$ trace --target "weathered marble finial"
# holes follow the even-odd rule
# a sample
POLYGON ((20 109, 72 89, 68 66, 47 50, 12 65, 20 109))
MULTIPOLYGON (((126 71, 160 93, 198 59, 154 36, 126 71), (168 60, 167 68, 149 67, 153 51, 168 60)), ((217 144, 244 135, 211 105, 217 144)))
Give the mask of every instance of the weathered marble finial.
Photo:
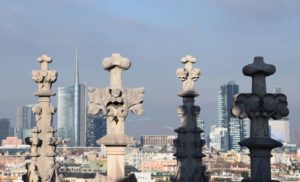
POLYGON ((43 55, 37 59, 40 64, 41 62, 41 70, 44 71, 48 71, 48 64, 52 62, 52 58, 47 55, 43 54, 45 55, 43 55))
POLYGON ((38 89, 37 93, 34 94, 36 95, 52 95, 50 90, 53 82, 54 83, 56 81, 57 77, 57 72, 54 70, 48 70, 48 64, 52 62, 52 59, 46 55, 42 55, 42 56, 38 58, 39 63, 41 63, 41 70, 33 70, 32 73, 32 78, 38 85, 38 89))
POLYGON ((51 106, 50 99, 52 95, 51 90, 52 83, 56 82, 57 76, 57 72, 54 70, 48 70, 48 64, 52 62, 52 59, 46 55, 42 55, 42 56, 38 58, 38 62, 41 63, 41 70, 32 70, 32 77, 34 81, 38 84, 38 91, 34 94, 39 97, 39 103, 33 106, 32 109, 33 112, 36 116, 36 126, 32 130, 32 136, 25 139, 27 144, 31 145, 31 163, 28 169, 26 177, 26 181, 45 182, 51 181, 54 182, 58 182, 62 180, 58 176, 58 167, 55 163, 56 150, 56 146, 58 143, 58 139, 53 135, 56 131, 52 126, 52 116, 55 112, 55 108, 51 106))
POLYGON ((199 77, 201 73, 200 69, 198 68, 193 68, 192 65, 196 62, 196 58, 193 57, 189 55, 187 55, 181 59, 181 62, 185 65, 184 68, 178 68, 176 71, 176 73, 178 77, 183 83, 183 93, 187 93, 194 92, 194 83, 199 77))
POLYGON ((119 54, 112 54, 112 56, 108 58, 105 58, 102 62, 104 69, 110 72, 110 87, 101 89, 102 88, 89 88, 89 92, 88 94, 90 99, 89 101, 88 112, 91 114, 95 114, 101 111, 107 116, 107 134, 96 142, 105 145, 108 158, 108 164, 107 175, 109 179, 118 180, 124 177, 124 150, 127 145, 132 143, 132 139, 125 134, 125 120, 130 110, 134 114, 139 115, 143 113, 143 104, 144 88, 123 88, 122 83, 122 71, 126 70, 130 68, 130 61, 119 54), (115 164, 119 164, 119 168, 116 168, 115 164))
POLYGON ((264 63, 263 58, 264 57, 255 57, 253 63, 248 65, 243 68, 243 71, 244 75, 252 77, 253 81, 252 88, 252 93, 259 94, 257 95, 262 95, 266 94, 266 83, 265 78, 275 73, 276 69, 274 65, 266 64, 264 63))
POLYGON ((181 61, 186 67, 177 69, 176 73, 178 77, 183 83, 183 91, 178 95, 183 98, 183 105, 177 107, 177 112, 180 119, 180 127, 174 130, 178 134, 178 138, 174 139, 174 144, 176 148, 176 152, 174 155, 178 161, 178 170, 176 176, 172 177, 171 181, 179 182, 186 181, 201 181, 206 182, 208 181, 208 177, 206 173, 206 168, 202 164, 202 158, 205 156, 202 152, 202 148, 205 144, 205 140, 201 139, 200 134, 204 132, 201 128, 197 127, 196 121, 199 116, 201 107, 194 105, 194 98, 198 96, 194 90, 194 83, 199 77, 200 73, 200 69, 196 68, 192 68, 192 64, 196 63, 196 59, 189 55, 181 59, 181 61))
POLYGON ((243 73, 247 76, 252 77, 252 93, 244 93, 236 95, 234 99, 234 104, 232 110, 232 114, 240 118, 244 118, 248 117, 251 121, 250 137, 239 144, 250 149, 251 165, 251 182, 271 182, 271 170, 270 165, 271 149, 282 146, 281 143, 270 138, 268 122, 270 118, 277 119, 287 116, 289 112, 287 106, 287 97, 283 94, 274 94, 266 93, 266 77, 275 73, 276 69, 274 65, 265 64, 262 57, 255 57, 253 64, 248 65, 243 68, 243 73))

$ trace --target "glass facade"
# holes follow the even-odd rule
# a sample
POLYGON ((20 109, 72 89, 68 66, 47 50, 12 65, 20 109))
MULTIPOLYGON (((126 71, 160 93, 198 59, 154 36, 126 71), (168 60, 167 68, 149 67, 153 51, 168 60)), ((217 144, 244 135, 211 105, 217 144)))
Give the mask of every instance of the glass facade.
POLYGON ((6 118, 0 118, 0 126, 1 124, 0 131, 0 142, 2 146, 2 140, 9 136, 10 120, 6 118))
POLYGON ((106 126, 106 118, 104 115, 100 114, 87 114, 86 131, 86 145, 87 147, 91 147, 100 146, 96 143, 97 141, 97 140, 106 135, 107 131, 106 126))
POLYGON ((26 106, 18 107, 17 110, 17 126, 16 133, 18 138, 22 139, 23 143, 25 139, 26 138, 31 136, 31 131, 32 129, 36 124, 35 114, 32 111, 32 109, 33 105, 24 105, 26 106))
POLYGON ((238 143, 242 140, 249 137, 250 135, 250 120, 248 119, 241 120, 232 116, 231 111, 233 104, 233 99, 235 95, 239 93, 239 86, 233 81, 231 81, 226 84, 222 85, 218 93, 218 121, 219 127, 226 128, 228 132, 227 139, 228 147, 227 151, 232 149, 237 150, 241 150, 241 149, 238 143))
POLYGON ((85 84, 80 84, 75 87, 75 85, 66 87, 58 87, 58 108, 57 112, 58 122, 58 136, 66 139, 70 139, 69 146, 85 146, 86 134, 86 130, 85 126, 86 122, 86 118, 85 89, 85 84), (74 88, 79 87, 76 89, 74 88))

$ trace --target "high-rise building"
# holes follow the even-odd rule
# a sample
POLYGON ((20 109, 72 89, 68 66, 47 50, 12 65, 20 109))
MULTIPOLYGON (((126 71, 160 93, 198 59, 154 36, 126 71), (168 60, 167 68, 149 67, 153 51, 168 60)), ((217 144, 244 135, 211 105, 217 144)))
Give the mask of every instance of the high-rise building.
POLYGON ((107 131, 106 124, 106 116, 103 116, 105 115, 98 113, 100 114, 87 114, 86 127, 86 145, 87 147, 91 147, 100 146, 96 143, 97 141, 97 140, 106 135, 107 131))
POLYGON ((249 138, 250 137, 251 123, 250 119, 248 118, 246 118, 242 120, 242 133, 243 139, 249 138))
MULTIPOLYGON (((283 119, 276 120, 270 119, 269 122, 270 133, 270 137, 281 142, 288 143, 291 141, 290 138, 290 128, 289 119, 287 118, 281 118, 283 119)), ((276 86, 273 90, 273 93, 276 94, 280 94, 282 93, 282 89, 280 86, 276 86)))
POLYGON ((2 140, 9 136, 10 122, 11 121, 7 118, 0 118, 0 127, 1 125, 0 130, 0 142, 2 142, 2 140))
POLYGON ((228 133, 227 128, 221 127, 217 127, 216 125, 212 125, 211 128, 211 130, 209 134, 209 148, 213 150, 222 151, 227 151, 228 149, 228 133))
MULTIPOLYGON (((205 129, 204 120, 202 119, 197 119, 197 127, 201 128, 203 131, 205 131, 205 129)), ((201 135, 201 139, 205 139, 205 132, 203 132, 204 133, 201 133, 200 137, 201 135)))
POLYGON ((242 137, 242 132, 241 134, 242 126, 241 121, 240 119, 231 117, 230 120, 229 124, 230 132, 230 137, 229 135, 230 140, 229 140, 231 144, 231 149, 238 150, 238 151, 240 150, 240 146, 239 146, 238 142, 240 142, 242 137))
POLYGON ((78 67, 77 50, 76 53, 76 63, 75 80, 75 84, 71 86, 63 87, 58 87, 58 109, 57 113, 58 119, 58 135, 63 138, 70 139, 69 146, 86 146, 86 101, 85 84, 79 83, 79 72, 78 67))
POLYGON ((239 93, 239 86, 233 81, 231 81, 226 84, 222 85, 218 93, 218 121, 219 127, 226 128, 228 132, 228 148, 229 150, 234 149, 240 149, 238 142, 243 139, 242 135, 243 137, 242 131, 244 127, 243 125, 244 123, 240 120, 232 116, 231 111, 233 104, 233 99, 235 95, 239 93))
POLYGON ((231 147, 230 149, 237 150, 235 151, 240 151, 241 149, 239 142, 250 136, 250 120, 247 118, 242 120, 237 118, 232 117, 231 116, 229 125, 230 131, 230 135, 229 135, 231 147))
POLYGON ((269 120, 270 135, 271 135, 270 137, 281 142, 288 143, 290 142, 290 127, 288 118, 282 118, 284 119, 276 120, 269 120))
POLYGON ((16 123, 16 135, 18 138, 22 138, 22 132, 21 128, 22 129, 24 124, 23 123, 23 108, 21 107, 17 107, 16 123))
POLYGON ((231 110, 233 102, 233 97, 237 94, 239 93, 239 86, 233 81, 228 82, 228 83, 221 86, 219 91, 218 100, 218 119, 219 127, 228 129, 227 130, 227 139, 228 149, 232 149, 232 143, 230 138, 232 138, 230 130, 230 121, 232 117, 231 114, 231 110))
POLYGON ((25 139, 25 138, 30 137, 32 128, 36 125, 35 115, 32 110, 33 105, 32 104, 30 105, 26 105, 21 107, 17 107, 17 121, 16 134, 18 138, 22 139, 23 143, 25 139))
POLYGON ((218 119, 219 127, 221 127, 228 128, 229 126, 230 118, 232 117, 231 113, 231 109, 233 104, 233 97, 237 94, 239 93, 239 86, 233 81, 228 82, 228 83, 221 86, 219 91, 218 102, 218 119))

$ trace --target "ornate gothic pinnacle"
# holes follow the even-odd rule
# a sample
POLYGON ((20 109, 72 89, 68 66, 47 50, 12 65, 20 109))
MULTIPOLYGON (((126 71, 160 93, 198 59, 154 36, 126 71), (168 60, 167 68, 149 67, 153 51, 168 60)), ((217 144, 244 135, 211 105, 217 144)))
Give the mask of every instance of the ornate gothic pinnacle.
POLYGON ((177 112, 180 119, 180 127, 174 130, 178 134, 178 138, 174 139, 174 144, 176 148, 176 153, 173 155, 177 158, 178 164, 178 170, 176 176, 172 178, 171 182, 172 181, 180 182, 185 181, 200 181, 207 182, 209 177, 206 174, 206 168, 202 164, 202 158, 205 156, 202 152, 202 148, 205 144, 205 140, 201 139, 200 134, 204 132, 201 128, 197 127, 196 121, 199 116, 201 107, 194 105, 194 98, 198 95, 194 90, 194 83, 199 77, 200 73, 200 69, 191 67, 196 61, 196 59, 189 55, 181 59, 181 61, 185 66, 184 68, 180 68, 175 71, 178 77, 183 83, 183 91, 178 95, 183 97, 183 104, 177 108, 177 112))
POLYGON ((46 182, 50 181, 57 182, 62 180, 58 176, 58 167, 59 166, 55 165, 56 147, 57 143, 58 145, 59 139, 53 136, 56 131, 52 126, 52 116, 55 112, 55 108, 51 106, 50 99, 52 95, 51 90, 52 83, 56 81, 57 76, 57 72, 54 70, 48 70, 48 64, 52 62, 52 59, 46 55, 42 55, 42 56, 38 58, 38 62, 41 63, 41 70, 32 70, 32 77, 34 81, 38 84, 38 91, 34 94, 39 97, 39 103, 33 106, 32 109, 33 112, 36 116, 36 126, 32 130, 32 136, 25 139, 26 143, 31 145, 31 162, 27 169, 26 181, 42 182, 46 182))

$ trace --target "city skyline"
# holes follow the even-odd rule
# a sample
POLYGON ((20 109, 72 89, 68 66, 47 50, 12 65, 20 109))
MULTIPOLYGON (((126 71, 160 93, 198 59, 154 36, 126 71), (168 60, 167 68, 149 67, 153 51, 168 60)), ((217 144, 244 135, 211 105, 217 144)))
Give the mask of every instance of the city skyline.
MULTIPOLYGON (((247 1, 243 2, 231 1, 235 3, 219 2, 198 2, 182 3, 170 1, 160 2, 162 7, 157 7, 157 1, 142 3, 136 1, 95 3, 89 2, 82 3, 78 1, 65 3, 54 2, 50 3, 37 2, 32 10, 33 1, 21 2, 17 5, 8 1, 3 2, 0 8, 1 12, 0 36, 1 40, 0 47, 1 76, 0 81, 3 87, 0 97, 0 116, 9 118, 15 125, 16 107, 37 102, 32 93, 36 88, 31 79, 31 70, 37 68, 36 59, 41 53, 47 53, 55 60, 50 69, 56 69, 59 73, 58 80, 53 90, 57 90, 58 86, 69 85, 73 83, 73 64, 75 46, 79 44, 79 57, 83 60, 81 77, 87 86, 108 87, 108 75, 102 69, 100 60, 114 52, 118 52, 132 60, 132 69, 125 73, 124 81, 126 86, 131 87, 141 86, 145 87, 145 115, 140 118, 130 116, 126 124, 127 133, 131 135, 169 133, 175 133, 170 128, 178 126, 179 121, 176 112, 176 106, 181 103, 176 94, 180 91, 181 83, 176 79, 175 69, 180 66, 180 59, 188 53, 197 58, 197 65, 203 72, 196 86, 196 91, 201 94, 195 101, 201 108, 200 118, 206 120, 208 130, 210 124, 217 124, 217 93, 219 85, 234 79, 240 86, 240 92, 251 92, 250 79, 243 76, 241 69, 246 64, 250 64, 255 56, 264 56, 267 63, 274 64, 277 68, 276 74, 267 79, 269 93, 279 84, 288 98, 290 113, 290 125, 294 128, 300 128, 297 120, 300 116, 299 109, 300 89, 297 85, 299 74, 297 70, 300 66, 300 56, 297 49, 300 25, 299 20, 300 2, 268 1, 258 3, 247 1)), ((52 99, 56 105, 57 96, 52 99)))

